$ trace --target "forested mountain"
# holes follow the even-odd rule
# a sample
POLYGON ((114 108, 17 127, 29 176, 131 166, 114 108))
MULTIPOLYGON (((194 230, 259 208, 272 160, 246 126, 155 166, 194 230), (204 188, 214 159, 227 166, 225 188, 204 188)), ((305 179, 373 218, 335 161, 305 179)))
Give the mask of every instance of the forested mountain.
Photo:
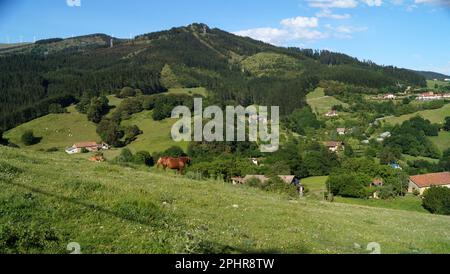
POLYGON ((424 77, 428 80, 432 80, 437 79, 442 80, 446 79, 450 79, 450 76, 443 74, 434 72, 426 71, 414 71, 418 74, 424 77))
POLYGON ((93 95, 108 94, 127 86, 140 90, 145 94, 161 93, 172 87, 204 87, 211 91, 211 101, 220 104, 248 104, 280 105, 282 114, 287 114, 305 104, 305 94, 317 85, 320 80, 334 80, 364 88, 381 89, 402 85, 419 86, 426 85, 425 78, 409 70, 377 65, 371 62, 363 62, 344 54, 306 49, 276 47, 259 41, 234 35, 218 29, 212 29, 203 24, 193 24, 186 27, 174 28, 170 30, 141 35, 132 40, 122 40, 101 34, 97 34, 67 39, 50 39, 10 48, 0 49, 0 128, 6 129, 48 113, 50 105, 57 104, 65 106, 77 101, 85 93, 93 95))

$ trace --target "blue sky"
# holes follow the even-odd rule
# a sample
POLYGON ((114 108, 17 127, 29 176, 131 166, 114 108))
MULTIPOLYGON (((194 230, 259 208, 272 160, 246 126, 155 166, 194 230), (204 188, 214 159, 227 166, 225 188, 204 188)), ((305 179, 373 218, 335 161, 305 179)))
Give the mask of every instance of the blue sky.
POLYGON ((0 0, 0 43, 27 41, 55 37, 67 37, 95 33, 104 33, 118 37, 128 37, 144 33, 200 22, 238 34, 251 37, 282 46, 294 46, 343 52, 361 59, 368 59, 381 64, 424 70, 429 70, 450 74, 450 0, 244 0, 123 0, 0 0))

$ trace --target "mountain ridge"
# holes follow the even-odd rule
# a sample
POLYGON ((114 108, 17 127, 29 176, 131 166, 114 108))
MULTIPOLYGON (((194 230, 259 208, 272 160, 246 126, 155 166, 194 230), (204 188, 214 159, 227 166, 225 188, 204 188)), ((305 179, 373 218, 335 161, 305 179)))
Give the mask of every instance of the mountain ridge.
POLYGON ((0 96, 0 128, 7 129, 26 121, 47 114, 50 103, 64 105, 76 103, 86 92, 92 97, 101 94, 111 94, 127 86, 140 90, 145 94, 161 93, 172 87, 161 84, 161 73, 168 65, 182 87, 203 87, 211 91, 211 100, 219 104, 229 103, 245 105, 257 104, 283 106, 281 114, 287 114, 300 107, 306 105, 305 94, 315 88, 321 80, 331 80, 362 87, 381 89, 398 89, 398 86, 426 86, 425 78, 409 70, 397 68, 393 66, 381 66, 369 61, 364 62, 345 54, 307 49, 278 47, 246 37, 242 37, 216 28, 211 28, 204 24, 195 23, 187 26, 139 35, 132 39, 119 39, 103 34, 93 34, 64 39, 45 40, 38 43, 0 51, 0 80, 3 84, 3 92, 0 96), (279 62, 273 63, 273 57, 277 60, 295 60, 280 70, 276 67, 279 62), (257 68, 256 72, 247 68, 257 68))

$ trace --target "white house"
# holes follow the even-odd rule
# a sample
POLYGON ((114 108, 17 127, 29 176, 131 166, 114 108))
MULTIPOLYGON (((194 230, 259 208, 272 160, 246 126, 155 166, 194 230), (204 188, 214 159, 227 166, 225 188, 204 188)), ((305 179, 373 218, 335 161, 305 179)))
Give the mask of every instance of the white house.
POLYGON ((387 94, 383 96, 383 99, 388 100, 395 100, 396 98, 397 97, 393 94, 387 94))
POLYGON ((336 110, 332 110, 328 112, 324 115, 327 117, 337 117, 339 116, 336 110))
POLYGON ((426 101, 439 100, 443 99, 443 95, 441 94, 436 94, 433 92, 426 92, 428 93, 423 93, 418 96, 417 95, 417 100, 422 101, 426 101))
POLYGON ((337 152, 344 149, 344 143, 342 142, 331 141, 329 142, 325 142, 323 143, 325 147, 326 147, 332 152, 337 152))
POLYGON ((83 149, 85 149, 90 152, 95 152, 101 150, 107 150, 110 148, 108 144, 104 143, 98 144, 97 142, 93 141, 89 142, 87 142, 75 143, 73 146, 66 149, 65 152, 69 154, 74 154, 81 153, 83 149))

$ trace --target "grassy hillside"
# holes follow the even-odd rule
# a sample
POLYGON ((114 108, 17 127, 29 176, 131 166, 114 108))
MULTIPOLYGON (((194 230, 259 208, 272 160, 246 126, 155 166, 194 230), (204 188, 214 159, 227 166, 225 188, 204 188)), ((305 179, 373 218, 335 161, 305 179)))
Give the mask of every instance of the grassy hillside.
POLYGON ((336 105, 340 105, 347 106, 347 104, 342 102, 335 98, 330 96, 325 96, 323 88, 317 88, 317 89, 307 95, 307 102, 316 113, 321 115, 326 113, 331 110, 332 107, 336 105))
POLYGON ((388 123, 393 124, 399 124, 417 115, 419 115, 426 119, 430 120, 433 123, 443 123, 445 118, 445 117, 450 116, 450 104, 446 104, 443 108, 431 110, 427 110, 421 111, 411 114, 409 114, 397 117, 390 117, 384 120, 388 123))
POLYGON ((100 141, 100 139, 96 132, 96 127, 94 123, 88 121, 86 115, 78 113, 73 106, 68 108, 68 113, 62 114, 50 114, 23 124, 5 133, 5 137, 17 145, 22 146, 21 137, 26 130, 33 130, 34 134, 41 139, 40 143, 30 147, 36 149, 46 149, 55 147, 61 149, 63 149, 72 145, 77 142, 90 141, 100 141))
POLYGON ((164 151, 172 146, 179 146, 186 150, 187 148, 187 143, 178 143, 173 141, 171 137, 171 129, 176 120, 170 119, 166 119, 162 121, 154 121, 152 118, 152 111, 143 111, 143 112, 136 114, 130 119, 126 120, 121 123, 124 125, 136 125, 143 131, 142 135, 138 136, 137 140, 127 146, 132 150, 137 151, 143 150, 151 152, 151 153, 164 151))
POLYGON ((382 253, 450 253, 450 217, 430 215, 416 212, 321 202, 313 199, 291 200, 284 196, 272 194, 255 189, 211 181, 195 181, 146 169, 126 168, 105 163, 95 164, 82 159, 68 157, 62 153, 53 154, 0 147, 0 183, 2 190, 0 194, 0 247, 2 252, 46 253, 65 253, 68 242, 79 242, 82 253, 124 253, 225 252, 236 253, 259 252, 320 253, 343 253, 366 252, 361 249, 353 249, 355 243, 363 245, 374 241, 380 243, 382 253))
MULTIPOLYGON (((78 142, 91 141, 100 141, 100 138, 96 132, 96 125, 88 121, 85 114, 80 114, 72 105, 65 114, 50 114, 23 124, 7 132, 4 136, 13 143, 23 147, 21 139, 22 134, 27 130, 33 130, 35 135, 41 139, 39 143, 28 148, 35 150, 45 150, 51 148, 57 148, 61 150, 78 142)), ((122 121, 123 126, 137 125, 143 132, 136 140, 127 147, 134 151, 147 151, 152 153, 164 151, 172 146, 179 146, 186 150, 187 148, 187 143, 178 143, 173 141, 171 137, 171 127, 175 121, 171 119, 167 119, 162 121, 153 121, 151 111, 145 111, 134 115, 129 119, 122 121)), ((105 158, 110 159, 115 157, 120 153, 120 149, 114 149, 105 152, 105 158)), ((122 100, 112 96, 107 96, 112 107, 118 106, 122 100)), ((200 92, 204 89, 194 89, 200 92)), ((109 115, 114 111, 111 111, 109 115)))
POLYGON ((242 67, 253 75, 260 77, 274 75, 278 76, 293 77, 301 75, 304 69, 300 61, 292 57, 285 55, 276 53, 266 52, 262 52, 249 57, 242 61, 242 67))
POLYGON ((432 89, 433 91, 436 87, 436 83, 437 84, 439 88, 445 87, 450 85, 450 82, 448 82, 440 80, 434 81, 436 80, 427 80, 427 85, 428 89, 432 89))
POLYGON ((207 90, 205 88, 199 87, 197 88, 173 88, 169 89, 168 93, 171 94, 179 94, 196 95, 200 95, 204 97, 206 97, 208 94, 207 90))
POLYGON ((442 131, 441 131, 438 136, 434 137, 429 137, 430 140, 442 151, 443 151, 450 148, 450 132, 442 131))

